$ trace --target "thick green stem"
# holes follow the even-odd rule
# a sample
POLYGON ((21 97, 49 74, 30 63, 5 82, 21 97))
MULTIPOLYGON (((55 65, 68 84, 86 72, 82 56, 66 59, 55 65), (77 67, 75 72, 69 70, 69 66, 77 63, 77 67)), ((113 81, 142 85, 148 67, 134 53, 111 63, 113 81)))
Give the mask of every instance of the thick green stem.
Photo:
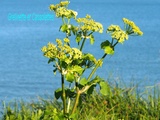
POLYGON ((65 88, 64 81, 64 77, 61 73, 62 86, 62 94, 63 108, 63 113, 65 116, 66 112, 66 97, 65 88))
POLYGON ((79 102, 80 93, 79 90, 77 92, 75 101, 71 114, 75 113, 77 107, 79 102))
MULTIPOLYGON (((69 113, 70 106, 71 102, 71 98, 70 100, 69 96, 67 101, 68 101, 67 105, 68 103, 67 108, 67 113, 69 113)), ((69 85, 69 89, 71 89, 71 82, 69 85)))
POLYGON ((75 112, 79 102, 79 98, 81 93, 80 92, 78 85, 78 81, 77 78, 75 82, 76 90, 76 97, 73 108, 72 109, 71 115, 72 114, 75 112))
POLYGON ((67 113, 69 113, 69 112, 71 101, 70 97, 68 100, 67 113))
POLYGON ((100 65, 102 61, 103 61, 107 54, 104 54, 100 60, 98 62, 95 67, 92 71, 87 79, 89 82, 90 80, 96 71, 97 69, 100 65))

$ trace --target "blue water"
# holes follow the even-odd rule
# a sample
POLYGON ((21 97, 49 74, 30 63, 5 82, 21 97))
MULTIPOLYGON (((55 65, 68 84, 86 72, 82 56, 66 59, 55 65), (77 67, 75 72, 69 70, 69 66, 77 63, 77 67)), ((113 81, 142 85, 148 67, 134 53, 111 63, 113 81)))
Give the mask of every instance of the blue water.
MULTIPOLYGON (((34 98, 38 95, 52 94, 54 90, 60 86, 59 75, 54 76, 52 70, 52 65, 47 65, 47 59, 44 58, 40 50, 42 46, 46 45, 49 41, 54 42, 55 38, 63 38, 62 34, 57 32, 62 21, 56 18, 52 21, 8 21, 9 14, 46 14, 53 14, 48 8, 49 5, 55 1, 51 0, 29 0, 25 1, 17 0, 12 1, 6 0, 1 0, 0 3, 0 76, 0 100, 8 101, 21 98, 26 100, 34 98)), ((104 26, 105 31, 110 24, 117 24, 123 26, 122 18, 125 17, 134 21, 141 29, 145 34, 141 37, 132 37, 122 45, 116 46, 115 53, 113 56, 108 56, 104 62, 104 66, 95 73, 106 79, 110 77, 117 81, 122 80, 126 83, 128 83, 133 80, 137 82, 142 81, 147 85, 152 85, 160 83, 160 46, 159 42, 160 36, 160 18, 159 14, 160 8, 160 1, 158 0, 114 0, 96 0, 92 1, 72 0, 71 3, 70 8, 78 11, 80 17, 84 17, 87 13, 92 15, 95 20, 101 22, 104 26)), ((110 38, 105 32, 100 37, 97 33, 95 36, 96 42, 92 47, 85 46, 85 48, 95 54, 97 58, 102 56, 103 52, 99 48, 99 44, 103 41, 110 38)))

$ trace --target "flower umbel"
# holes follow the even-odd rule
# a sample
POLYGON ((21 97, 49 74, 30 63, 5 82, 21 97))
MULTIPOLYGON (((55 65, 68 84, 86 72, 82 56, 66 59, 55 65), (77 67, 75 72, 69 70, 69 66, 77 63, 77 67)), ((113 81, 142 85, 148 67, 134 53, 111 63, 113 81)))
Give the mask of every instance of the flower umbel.
POLYGON ((117 25, 112 25, 108 27, 107 32, 109 32, 111 35, 112 39, 116 39, 119 43, 122 43, 126 40, 128 40, 128 36, 125 31, 124 31, 117 25))
POLYGON ((130 35, 141 35, 139 36, 143 35, 143 33, 137 25, 132 21, 128 19, 124 18, 123 17, 123 21, 125 25, 125 29, 127 34, 130 35))
POLYGON ((65 42, 64 45, 60 39, 56 39, 56 43, 57 43, 56 45, 52 43, 48 43, 48 45, 43 47, 42 49, 41 49, 44 54, 45 57, 52 59, 58 59, 59 61, 63 61, 68 64, 72 62, 74 60, 81 59, 82 57, 82 53, 79 49, 75 48, 72 48, 68 45, 66 44, 70 41, 69 40, 68 38, 65 38, 64 41, 65 42))
POLYGON ((78 22, 80 26, 80 30, 85 31, 89 31, 102 33, 103 32, 103 28, 102 24, 93 20, 90 15, 87 14, 85 18, 78 18, 77 21, 78 22))
POLYGON ((64 17, 69 19, 72 18, 76 18, 76 17, 78 13, 75 11, 67 9, 67 7, 66 7, 69 3, 69 1, 64 1, 60 2, 60 3, 55 5, 53 4, 50 5, 50 10, 53 10, 55 13, 57 18, 58 17, 64 17))

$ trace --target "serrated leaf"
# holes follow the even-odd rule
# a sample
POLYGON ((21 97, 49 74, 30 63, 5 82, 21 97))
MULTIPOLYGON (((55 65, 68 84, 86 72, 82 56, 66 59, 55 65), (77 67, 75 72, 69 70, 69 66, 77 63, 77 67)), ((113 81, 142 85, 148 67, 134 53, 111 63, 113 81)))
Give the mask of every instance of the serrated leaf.
POLYGON ((85 54, 83 57, 83 60, 85 61, 83 61, 87 67, 88 68, 92 67, 96 62, 96 61, 95 57, 91 54, 87 53, 89 54, 85 54))
POLYGON ((112 47, 108 46, 106 46, 104 50, 105 53, 111 55, 115 54, 114 53, 114 51, 112 47))
POLYGON ((73 82, 74 80, 74 75, 72 73, 68 72, 65 76, 66 80, 69 82, 73 82))
POLYGON ((82 73, 84 69, 81 67, 77 65, 75 66, 74 66, 72 70, 74 72, 78 72, 76 73, 82 74, 82 73))
POLYGON ((95 78, 91 80, 88 84, 91 85, 99 83, 102 79, 100 77, 96 76, 95 78))
POLYGON ((62 32, 66 32, 68 29, 68 25, 67 24, 63 24, 60 28, 60 29, 62 32))
POLYGON ((92 54, 88 53, 84 55, 84 58, 91 61, 95 61, 96 60, 94 56, 92 54))
POLYGON ((105 49, 106 47, 111 45, 111 43, 107 40, 101 43, 101 49, 105 49))
POLYGON ((90 35, 90 44, 93 45, 95 41, 95 40, 93 35, 90 35))
POLYGON ((80 84, 84 86, 84 85, 88 83, 88 82, 86 78, 82 78, 80 81, 80 84))
POLYGON ((61 97, 62 93, 62 89, 60 88, 58 88, 55 92, 55 98, 58 99, 61 97))
POLYGON ((111 94, 110 87, 105 81, 101 81, 103 82, 100 82, 99 86, 100 84, 100 93, 103 95, 110 95, 111 94))

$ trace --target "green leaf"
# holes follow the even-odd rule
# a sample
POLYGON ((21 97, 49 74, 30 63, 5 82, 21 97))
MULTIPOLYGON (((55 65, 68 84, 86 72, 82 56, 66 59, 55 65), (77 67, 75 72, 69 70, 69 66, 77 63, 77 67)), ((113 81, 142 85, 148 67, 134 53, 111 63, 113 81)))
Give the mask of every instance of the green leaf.
POLYGON ((55 68, 53 71, 54 75, 56 75, 56 71, 59 69, 55 68))
POLYGON ((81 40, 81 35, 79 34, 78 33, 76 37, 76 41, 78 44, 81 40))
POLYGON ((107 82, 104 81, 100 82, 99 86, 100 84, 100 93, 103 95, 110 95, 111 94, 110 87, 107 82))
POLYGON ((72 70, 74 72, 78 72, 76 73, 82 74, 82 73, 84 69, 81 67, 77 65, 75 65, 72 70))
POLYGON ((55 98, 58 99, 61 97, 62 93, 62 89, 60 88, 58 88, 55 92, 55 98))
POLYGON ((101 49, 105 49, 106 47, 111 45, 111 43, 107 40, 101 43, 101 49))
POLYGON ((83 64, 88 68, 92 67, 96 62, 96 60, 94 56, 92 54, 88 53, 89 54, 84 54, 82 58, 83 60, 83 64))
POLYGON ((85 54, 83 58, 91 61, 95 61, 96 60, 94 56, 92 54, 88 53, 86 54, 85 54))
POLYGON ((69 82, 73 82, 74 80, 74 75, 72 73, 68 72, 65 76, 66 80, 69 82))
POLYGON ((96 86, 97 85, 93 85, 88 89, 87 94, 89 94, 89 95, 93 93, 94 89, 96 86))
POLYGON ((111 55, 115 54, 114 53, 114 51, 112 47, 108 46, 106 46, 104 50, 105 53, 111 55))
POLYGON ((68 29, 68 25, 67 24, 63 24, 60 28, 60 29, 62 32, 66 32, 68 29))
POLYGON ((93 45, 95 41, 95 40, 93 35, 90 35, 90 44, 93 45))
POLYGON ((100 77, 96 76, 94 79, 89 82, 88 81, 88 85, 95 85, 101 81, 102 79, 100 77))
POLYGON ((111 47, 111 43, 107 40, 101 43, 101 49, 104 49, 104 52, 107 54, 113 55, 114 53, 114 49, 115 48, 111 47))
POLYGON ((86 78, 82 78, 80 81, 80 84, 84 86, 84 85, 88 83, 88 82, 86 78))
POLYGON ((48 64, 52 62, 55 62, 55 58, 51 58, 48 60, 48 64))
POLYGON ((45 113, 44 113, 47 117, 47 115, 51 115, 53 112, 49 109, 45 110, 45 113))
POLYGON ((75 94, 74 89, 66 89, 65 94, 66 92, 66 97, 73 98, 75 97, 75 94))

